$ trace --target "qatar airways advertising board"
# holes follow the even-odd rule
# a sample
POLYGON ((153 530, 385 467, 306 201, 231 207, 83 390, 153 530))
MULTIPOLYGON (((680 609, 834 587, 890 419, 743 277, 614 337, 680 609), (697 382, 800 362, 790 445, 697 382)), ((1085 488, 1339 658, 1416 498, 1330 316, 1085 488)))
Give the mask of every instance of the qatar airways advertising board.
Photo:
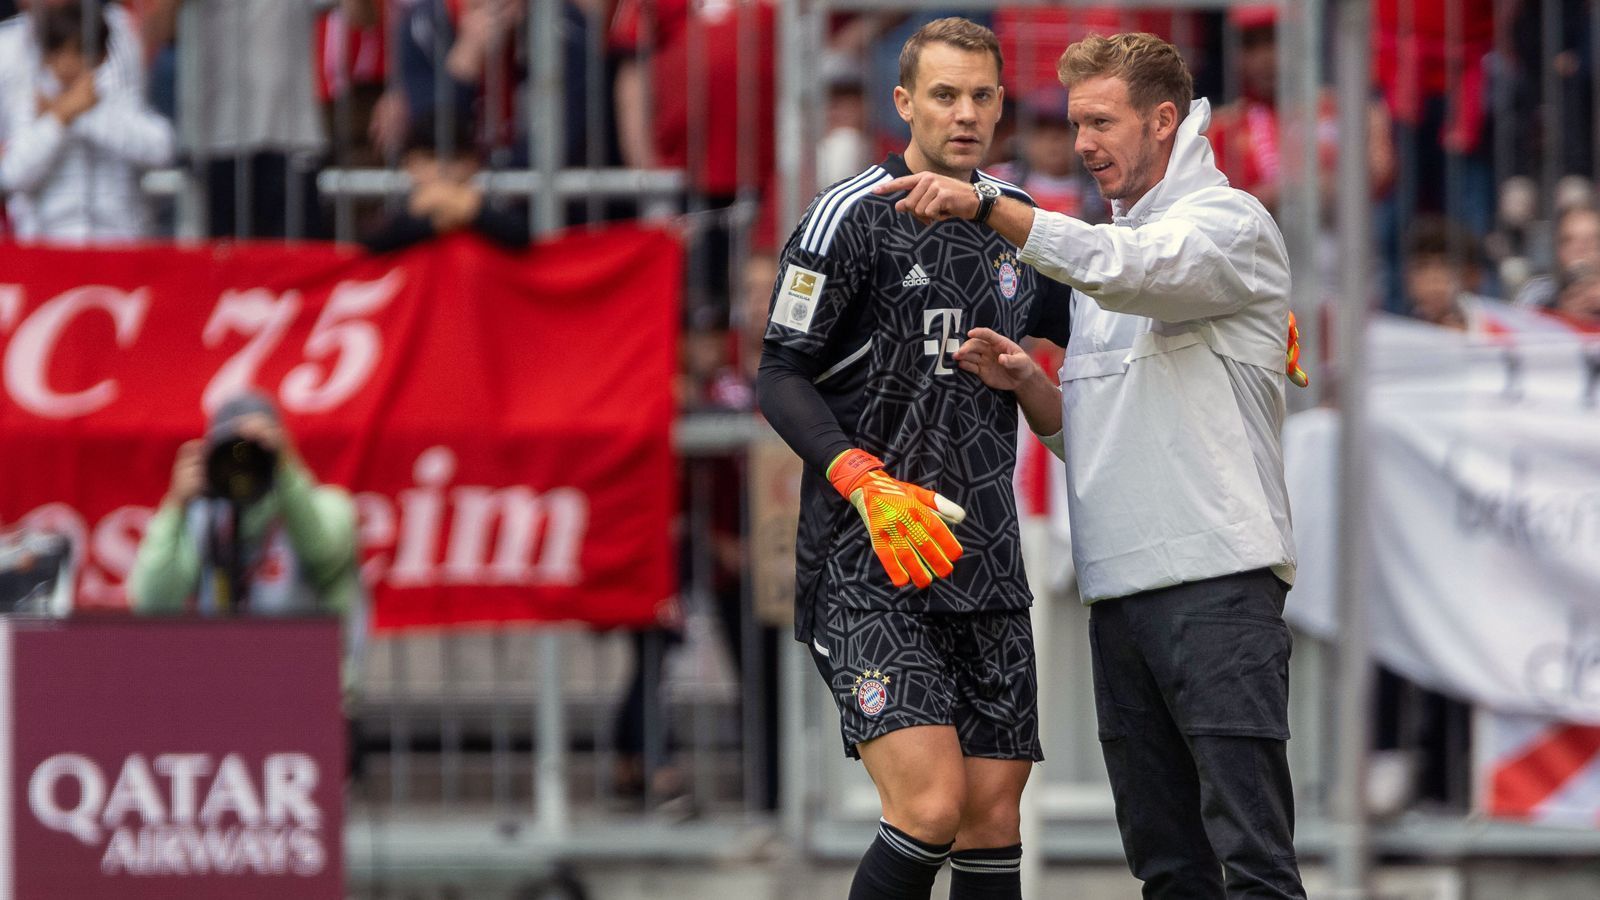
POLYGON ((337 900, 343 896, 343 795, 345 736, 341 712, 338 624, 332 620, 259 621, 126 620, 109 618, 61 621, 0 619, 0 670, 5 676, 0 718, 0 900, 121 900, 201 898, 337 900))

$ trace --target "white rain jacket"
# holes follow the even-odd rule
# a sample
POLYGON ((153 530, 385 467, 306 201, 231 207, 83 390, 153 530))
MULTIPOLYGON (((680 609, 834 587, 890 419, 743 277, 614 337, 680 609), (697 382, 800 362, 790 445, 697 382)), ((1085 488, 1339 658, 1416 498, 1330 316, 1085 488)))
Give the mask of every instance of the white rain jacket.
POLYGON ((1066 460, 1073 555, 1085 603, 1269 566, 1288 583, 1294 578, 1294 552, 1280 441, 1283 420, 1290 276, 1283 238, 1269 214, 1253 196, 1229 187, 1203 134, 1210 120, 1209 103, 1198 99, 1179 128, 1165 177, 1130 209, 1114 204, 1114 224, 1092 226, 1062 214, 1037 210, 1021 260, 1073 287, 1072 333, 1060 375, 1064 408, 1063 431, 1053 448, 1066 460))
POLYGON ((15 237, 20 241, 77 244, 123 242, 144 238, 150 233, 149 210, 139 182, 143 170, 170 164, 174 153, 174 135, 169 123, 145 104, 142 74, 127 63, 131 57, 137 66, 137 31, 125 10, 111 5, 106 10, 109 39, 108 59, 94 71, 98 102, 67 126, 39 109, 39 97, 57 97, 64 87, 44 68, 23 15, 0 26, 0 192, 4 192, 15 237))

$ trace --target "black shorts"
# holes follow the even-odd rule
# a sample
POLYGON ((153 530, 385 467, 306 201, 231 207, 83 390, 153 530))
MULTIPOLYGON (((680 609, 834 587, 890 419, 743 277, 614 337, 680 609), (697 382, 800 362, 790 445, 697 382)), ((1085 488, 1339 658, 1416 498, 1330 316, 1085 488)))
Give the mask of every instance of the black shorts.
POLYGON ((810 652, 839 709, 845 754, 859 759, 856 745, 904 727, 923 725, 954 725, 964 756, 1042 761, 1038 724, 1036 665, 1029 610, 952 614, 923 614, 835 607, 822 613, 810 652))

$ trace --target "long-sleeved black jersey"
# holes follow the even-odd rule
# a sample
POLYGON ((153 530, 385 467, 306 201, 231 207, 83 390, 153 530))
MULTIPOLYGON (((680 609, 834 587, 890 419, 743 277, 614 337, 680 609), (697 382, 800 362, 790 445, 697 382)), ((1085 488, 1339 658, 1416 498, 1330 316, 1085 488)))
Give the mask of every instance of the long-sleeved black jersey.
MULTIPOLYGON (((893 207, 903 193, 875 196, 873 187, 909 173, 904 160, 895 156, 819 193, 785 246, 771 304, 758 387, 761 406, 773 426, 807 463, 797 544, 796 638, 808 642, 817 607, 824 605, 939 613, 1026 608, 1032 601, 1022 564, 1013 481, 1018 414, 1013 394, 988 388, 973 374, 961 371, 951 357, 972 327, 985 326, 1016 340, 1032 334, 1066 345, 1071 289, 1017 262, 1018 249, 990 228, 958 219, 927 225, 893 207), (857 512, 829 485, 824 472, 836 455, 854 446, 881 457, 890 476, 935 490, 964 507, 968 517, 951 530, 965 549, 951 576, 923 590, 894 587, 875 556, 857 512)), ((1033 201, 1014 185, 974 172, 1017 200, 1033 201)))

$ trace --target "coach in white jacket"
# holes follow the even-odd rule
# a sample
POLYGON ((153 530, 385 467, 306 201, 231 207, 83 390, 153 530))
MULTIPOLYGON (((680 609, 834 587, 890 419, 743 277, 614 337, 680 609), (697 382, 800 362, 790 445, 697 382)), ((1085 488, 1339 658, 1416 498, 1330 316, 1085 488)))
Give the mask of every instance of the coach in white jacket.
POLYGON ((987 329, 975 329, 955 358, 992 387, 1015 391, 1032 427, 1066 460, 1074 558, 1084 599, 1089 603, 1099 730, 1129 864, 1150 898, 1304 897, 1294 851, 1292 793, 1286 757, 1289 633, 1280 616, 1295 567, 1279 435, 1283 419, 1290 278, 1282 235, 1259 201, 1227 185, 1204 136, 1210 106, 1192 99, 1192 80, 1175 48, 1148 33, 1086 38, 1068 48, 1059 64, 1079 153, 1116 215, 1112 224, 1095 226, 1006 199, 985 198, 970 185, 922 173, 887 184, 880 191, 910 190, 900 205, 929 220, 960 217, 982 220, 1023 248, 1022 261, 1074 287, 1071 335, 1058 390, 1015 344, 987 329))

